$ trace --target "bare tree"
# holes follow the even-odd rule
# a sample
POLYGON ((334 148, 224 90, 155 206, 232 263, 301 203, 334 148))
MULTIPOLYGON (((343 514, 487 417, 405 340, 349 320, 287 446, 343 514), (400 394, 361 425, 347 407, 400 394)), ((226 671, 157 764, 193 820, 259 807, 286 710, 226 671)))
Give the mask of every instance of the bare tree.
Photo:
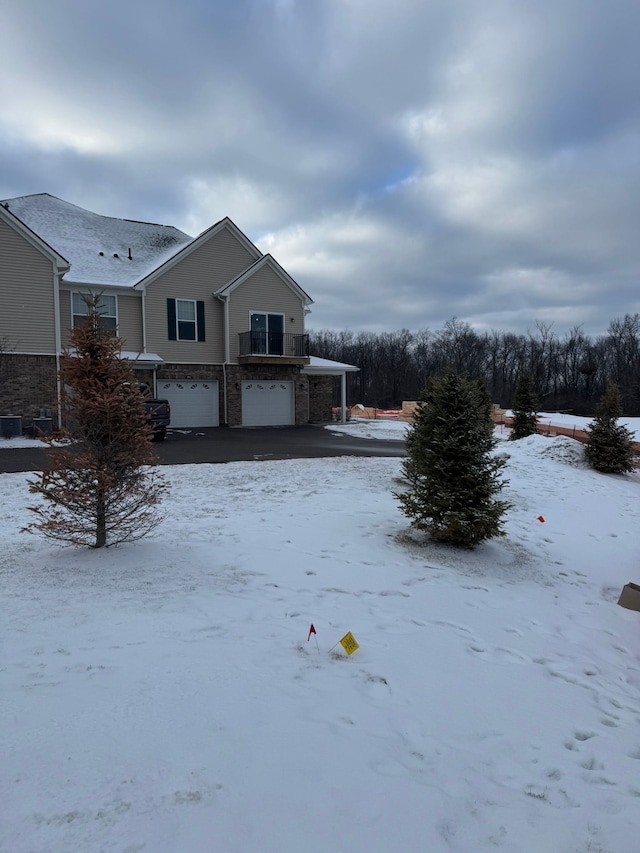
POLYGON ((452 368, 485 382, 493 401, 508 406, 513 398, 518 377, 526 373, 532 377, 533 390, 541 406, 587 415, 593 414, 595 401, 605 393, 608 383, 614 381, 620 386, 625 414, 632 416, 640 413, 640 315, 627 315, 611 322, 608 334, 593 341, 577 325, 561 339, 553 332, 551 324, 536 323, 535 330, 522 334, 494 331, 479 334, 468 323, 452 317, 440 330, 386 332, 380 334, 325 331, 310 334, 311 351, 316 355, 357 365, 361 370, 347 377, 347 396, 350 403, 361 402, 371 405, 396 405, 406 399, 416 400, 430 378, 452 368))

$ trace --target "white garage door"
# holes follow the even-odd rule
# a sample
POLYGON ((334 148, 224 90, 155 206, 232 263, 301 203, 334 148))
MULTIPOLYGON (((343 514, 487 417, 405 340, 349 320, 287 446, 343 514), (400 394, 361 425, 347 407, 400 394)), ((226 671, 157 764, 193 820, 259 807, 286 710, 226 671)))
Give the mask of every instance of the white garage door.
POLYGON ((295 421, 294 412, 294 393, 292 381, 242 381, 242 426, 269 426, 294 425, 295 421))
POLYGON ((214 380, 210 381, 177 380, 167 381, 159 380, 157 384, 157 391, 158 397, 168 399, 171 407, 171 426, 176 428, 187 427, 210 427, 219 425, 219 411, 218 382, 214 380))

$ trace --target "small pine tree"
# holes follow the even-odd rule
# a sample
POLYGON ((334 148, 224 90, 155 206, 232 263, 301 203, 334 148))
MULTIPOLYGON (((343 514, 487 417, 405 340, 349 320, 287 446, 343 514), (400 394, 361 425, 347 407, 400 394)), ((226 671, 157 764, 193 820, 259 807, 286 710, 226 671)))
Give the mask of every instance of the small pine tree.
POLYGON ((407 438, 408 458, 402 463, 408 486, 405 492, 396 494, 404 514, 410 519, 413 527, 428 532, 433 540, 465 547, 472 547, 493 537, 503 535, 502 518, 510 504, 495 497, 506 484, 498 477, 507 460, 492 453, 495 446, 494 426, 490 416, 491 402, 485 386, 451 370, 440 378, 433 378, 423 395, 407 438))
POLYGON ((518 379, 512 406, 513 416, 510 439, 517 440, 537 433, 537 404, 530 375, 524 373, 518 379))
POLYGON ((620 392, 618 386, 612 383, 608 387, 596 411, 596 416, 586 429, 588 440, 585 455, 590 467, 602 473, 623 473, 632 471, 634 467, 632 444, 633 437, 631 432, 623 425, 617 423, 618 418, 622 415, 622 409, 620 392))
POLYGON ((98 548, 141 538, 162 520, 156 509, 167 487, 155 469, 147 467, 154 462, 151 428, 146 423, 143 401, 131 363, 121 357, 122 341, 101 325, 98 297, 87 297, 88 315, 85 322, 70 332, 70 349, 62 355, 60 374, 66 423, 48 445, 49 469, 41 472, 38 479, 29 483, 30 492, 44 497, 44 504, 28 507, 38 518, 24 529, 29 532, 39 532, 50 539, 98 548), (59 446, 59 438, 69 439, 67 445, 59 446))

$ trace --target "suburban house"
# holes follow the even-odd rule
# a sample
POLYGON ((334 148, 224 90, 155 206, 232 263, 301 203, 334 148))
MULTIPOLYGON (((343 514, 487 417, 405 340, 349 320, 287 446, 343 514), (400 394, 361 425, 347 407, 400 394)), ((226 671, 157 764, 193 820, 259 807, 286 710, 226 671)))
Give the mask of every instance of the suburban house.
POLYGON ((270 254, 264 254, 226 217, 194 239, 174 227, 102 216, 47 194, 37 194, 0 201, 0 415, 22 415, 24 429, 44 413, 59 422, 58 364, 71 330, 88 311, 83 294, 99 294, 102 321, 123 339, 123 356, 132 360, 139 379, 151 387, 156 397, 167 398, 172 406, 172 427, 297 425, 331 420, 333 376, 342 376, 344 418, 345 372, 358 368, 311 357, 304 322, 313 300, 270 254))

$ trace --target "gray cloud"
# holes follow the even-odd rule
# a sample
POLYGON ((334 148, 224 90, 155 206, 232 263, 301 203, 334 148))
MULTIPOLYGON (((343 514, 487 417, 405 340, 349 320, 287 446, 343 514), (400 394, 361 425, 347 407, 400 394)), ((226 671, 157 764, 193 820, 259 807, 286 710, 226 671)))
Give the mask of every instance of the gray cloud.
POLYGON ((3 22, 0 43, 7 71, 0 81, 0 197, 46 191, 101 213, 173 224, 194 235, 226 214, 284 265, 316 301, 310 324, 317 328, 383 329, 437 327, 454 314, 481 328, 531 329, 537 320, 554 323, 558 331, 581 322, 590 333, 602 332, 613 317, 639 310, 640 116, 635 38, 640 22, 640 8, 629 0, 600 4, 542 1, 531 4, 395 0, 237 0, 233 2, 150 0, 91 5, 81 0, 0 0, 3 22))

